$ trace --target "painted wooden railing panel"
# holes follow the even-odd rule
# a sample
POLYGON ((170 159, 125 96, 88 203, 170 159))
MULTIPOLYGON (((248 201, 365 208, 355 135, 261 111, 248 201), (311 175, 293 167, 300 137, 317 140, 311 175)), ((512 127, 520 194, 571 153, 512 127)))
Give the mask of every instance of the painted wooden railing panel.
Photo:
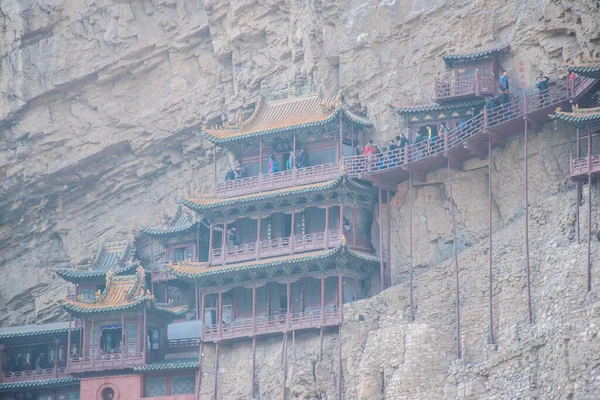
POLYGON ((118 352, 113 353, 108 353, 90 357, 88 356, 71 358, 67 372, 73 372, 90 371, 108 369, 115 369, 124 367, 129 367, 146 364, 143 353, 127 353, 123 355, 118 352))
POLYGON ((436 101, 443 100, 449 100, 455 98, 493 94, 496 92, 496 80, 491 77, 480 77, 477 73, 473 76, 441 80, 436 79, 434 85, 434 95, 436 101))
POLYGON ((3 372, 0 378, 0 382, 5 383, 31 381, 44 380, 67 377, 64 367, 59 367, 57 368, 50 368, 27 371, 7 372, 3 372))
POLYGON ((283 188, 320 182, 335 179, 340 173, 340 162, 334 162, 332 163, 323 164, 270 173, 223 182, 217 183, 216 193, 216 197, 222 198, 238 196, 266 191, 275 190, 283 188))

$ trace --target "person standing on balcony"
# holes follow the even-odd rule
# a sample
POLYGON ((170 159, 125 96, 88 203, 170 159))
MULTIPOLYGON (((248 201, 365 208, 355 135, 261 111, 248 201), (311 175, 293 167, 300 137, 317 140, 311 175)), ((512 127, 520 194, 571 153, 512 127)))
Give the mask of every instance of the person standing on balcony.
POLYGON ((239 246, 239 240, 236 229, 237 228, 233 227, 229 229, 227 233, 228 241, 229 242, 228 245, 239 246))
POLYGON ((435 143, 437 135, 437 132, 433 130, 431 126, 427 124, 426 128, 427 132, 427 152, 429 155, 433 151, 433 147, 435 143))
POLYGON ((509 82, 507 74, 507 71, 504 71, 502 75, 499 80, 500 97, 501 103, 502 104, 508 104, 510 100, 509 93, 509 82))
POLYGON ((296 167, 299 168, 303 168, 308 166, 307 154, 305 150, 305 148, 301 148, 299 152, 296 156, 296 167))
POLYGON ((274 155, 270 155, 269 157, 268 168, 269 173, 273 173, 278 172, 278 166, 274 155))
MULTIPOLYGON (((570 98, 574 97, 573 88, 574 90, 575 84, 576 76, 573 72, 569 72, 567 83, 567 87, 569 98, 570 98)), ((568 66, 572 66, 574 64, 571 58, 567 58, 566 62, 568 66)))
POLYGON ((246 177, 246 170, 244 166, 242 165, 241 161, 238 160, 237 163, 236 168, 235 166, 234 173, 235 179, 241 179, 246 177))
POLYGON ((390 167, 393 167, 397 165, 398 155, 398 146, 394 140, 390 140, 388 146, 388 162, 390 167))
POLYGON ((293 168, 294 160, 294 151, 290 151, 289 156, 286 162, 286 168, 287 170, 291 170, 293 168))
POLYGON ((374 156, 376 152, 376 149, 373 143, 373 142, 372 138, 365 147, 364 150, 364 155, 366 160, 365 162, 366 168, 368 171, 372 169, 372 164, 374 156))
POLYGON ((536 86, 538 88, 540 95, 541 106, 542 108, 546 105, 548 97, 547 90, 548 92, 548 82, 550 78, 546 76, 544 76, 543 72, 541 72, 537 79, 536 86))
POLYGON ((232 167, 230 166, 226 174, 225 179, 226 182, 235 180, 235 174, 232 167))
POLYGON ((488 112, 488 113, 494 109, 497 105, 497 103, 496 101, 492 96, 488 97, 485 104, 485 108, 488 112))

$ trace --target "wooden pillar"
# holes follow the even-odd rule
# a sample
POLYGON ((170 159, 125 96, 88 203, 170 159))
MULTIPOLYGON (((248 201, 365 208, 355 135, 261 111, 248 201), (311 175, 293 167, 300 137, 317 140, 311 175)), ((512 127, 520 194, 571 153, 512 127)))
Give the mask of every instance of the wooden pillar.
POLYGON ((204 342, 201 338, 199 345, 199 367, 197 373, 198 375, 197 379, 196 396, 196 400, 200 400, 200 396, 202 384, 203 367, 203 354, 204 342))
POLYGON ((325 275, 321 276, 321 314, 322 324, 325 324, 325 275))
POLYGON ((216 196, 217 184, 217 149, 216 145, 213 145, 213 175, 214 179, 213 184, 214 185, 213 192, 216 196))
POLYGON ((168 291, 168 281, 165 281, 164 296, 165 294, 165 303, 169 304, 168 291))
POLYGON ((213 396, 213 400, 217 400, 217 396, 218 390, 217 391, 218 379, 218 368, 219 348, 219 343, 217 340, 215 348, 215 354, 214 375, 214 385, 213 396))
POLYGON ((262 175, 263 173, 263 169, 262 171, 263 165, 263 137, 261 136, 259 140, 259 175, 262 175))
POLYGON ((382 203, 382 189, 378 187, 378 200, 379 230, 379 248, 380 270, 380 282, 381 291, 385 290, 385 281, 384 268, 385 270, 384 261, 383 238, 383 226, 382 203))
POLYGON ((283 378, 282 381, 282 399, 285 400, 286 398, 286 394, 287 372, 287 342, 288 332, 286 331, 283 335, 282 361, 283 378))
POLYGON ((204 341, 205 331, 205 310, 204 312, 205 306, 205 292, 203 291, 201 292, 200 301, 200 326, 201 324, 200 331, 200 337, 202 342, 204 341))
POLYGON ((339 314, 339 318, 341 324, 343 320, 343 309, 344 305, 343 296, 343 275, 341 271, 338 275, 338 296, 339 314))
POLYGON ((412 173, 409 173, 409 186, 408 190, 409 214, 409 247, 410 245, 409 258, 410 262, 409 267, 409 287, 410 317, 412 323, 415 319, 414 311, 413 298, 413 234, 412 219, 413 215, 412 204, 412 173))
POLYGON ((199 320, 200 313, 199 306, 199 290, 197 285, 195 285, 195 310, 196 320, 199 320))
POLYGON ((227 252, 227 220, 225 219, 223 224, 222 241, 222 265, 225 265, 226 258, 227 252))
POLYGON ((294 170, 296 167, 295 159, 297 150, 296 147, 296 133, 294 133, 293 136, 293 149, 292 147, 293 156, 290 164, 294 170))
POLYGON ((122 333, 121 353, 122 366, 123 365, 124 365, 126 346, 126 330, 124 318, 124 311, 121 312, 122 333))
MULTIPOLYGON (((533 322, 531 289, 530 266, 529 235, 529 213, 528 190, 528 128, 527 113, 525 113, 524 120, 524 178, 525 182, 524 187, 525 195, 524 193, 525 203, 525 227, 526 263, 527 285, 528 309, 528 320, 531 325, 533 322)), ((527 108, 527 95, 525 92, 524 97, 525 111, 527 108)), ((577 204, 577 211, 579 211, 579 204, 577 204)), ((577 231, 578 236, 579 238, 579 229, 577 231)), ((578 225, 579 221, 577 221, 578 225)))
POLYGON ((261 229, 262 221, 260 213, 258 216, 257 223, 257 231, 256 250, 256 260, 259 260, 260 256, 261 238, 261 229))
POLYGON ((353 228, 353 246, 357 247, 356 246, 357 232, 357 205, 355 202, 353 205, 353 220, 352 224, 353 228))
POLYGON ((325 248, 328 248, 329 246, 329 204, 327 204, 325 210, 325 248))
POLYGON ((252 373, 251 374, 251 399, 254 399, 256 396, 255 390, 256 374, 256 336, 253 336, 252 341, 252 352, 251 369, 252 373))
POLYGON ((354 299, 356 302, 359 298, 359 281, 357 277, 355 277, 354 280, 354 299))
POLYGON ((339 109, 339 160, 341 164, 343 160, 343 110, 341 106, 339 109))
POLYGON ((344 217, 344 206, 343 201, 340 201, 340 203, 339 208, 340 206, 339 215, 339 230, 340 236, 345 234, 344 229, 343 221, 344 217))
POLYGON ((488 226, 489 230, 488 237, 488 245, 489 243, 488 256, 489 267, 488 276, 488 287, 489 319, 489 343, 491 344, 495 343, 495 341, 493 311, 493 266, 492 259, 493 251, 492 240, 493 232, 492 209, 492 179, 491 175, 492 173, 491 169, 492 155, 492 137, 490 133, 488 136, 488 226))
POLYGON ((200 225, 198 222, 197 226, 196 235, 196 261, 200 261, 200 225))
POLYGON ((218 295, 218 305, 217 309, 218 327, 218 340, 221 340, 222 332, 222 308, 223 310, 222 303, 222 290, 219 290, 218 295))
MULTIPOLYGON (((578 245, 581 243, 580 238, 580 215, 581 195, 582 184, 578 179, 577 183, 577 206, 576 210, 577 210, 576 214, 577 224, 576 230, 577 240, 578 245)), ((576 158, 580 159, 580 131, 578 127, 576 132, 577 136, 576 158)))
POLYGON ((320 346, 319 357, 319 361, 322 361, 323 347, 323 342, 324 328, 322 325, 320 328, 320 346))
POLYGON ((210 229, 209 236, 209 240, 208 259, 209 265, 212 264, 213 252, 213 238, 214 232, 213 234, 214 226, 212 222, 211 221, 209 228, 210 229))
MULTIPOLYGON (((4 344, 2 343, 0 343, 0 384, 2 381, 3 373, 2 368, 3 370, 3 356, 4 344)), ((56 360, 58 359, 58 355, 56 352, 56 357, 55 355, 56 360)))
MULTIPOLYGON (((55 378, 58 378, 58 361, 59 341, 57 337, 55 340, 55 351, 54 368, 55 378)), ((2 375, 2 349, 0 344, 0 378, 2 375)))
POLYGON ((386 195, 387 227, 387 257, 386 261, 387 261, 388 282, 388 286, 391 286, 391 254, 391 229, 392 225, 391 218, 391 195, 390 190, 387 190, 386 195))
MULTIPOLYGON (((67 352, 66 357, 67 355, 67 369, 68 369, 70 365, 71 355, 71 350, 72 330, 72 315, 73 314, 69 313, 69 326, 68 335, 67 352)), ((82 329, 82 335, 84 331, 82 329)), ((56 356, 58 359, 58 354, 56 356)), ((2 363, 1 365, 0 363, 0 369, 1 367, 2 363)))
POLYGON ((339 400, 343 400, 343 376, 342 353, 342 328, 341 324, 338 328, 338 384, 338 391, 337 389, 338 394, 337 399, 339 400))
MULTIPOLYGON (((153 247, 154 241, 152 237, 150 240, 151 260, 151 290, 153 295, 155 294, 154 287, 154 281, 153 277, 154 273, 154 258, 153 247)), ((167 256, 165 253, 165 258, 167 258, 167 256)), ((74 300, 78 300, 77 298, 74 300)))
POLYGON ((143 311, 143 328, 141 337, 142 343, 143 341, 142 346, 143 358, 146 363, 147 361, 147 344, 148 340, 147 323, 147 303, 145 303, 143 311))
POLYGON ((456 236, 456 229, 455 210, 452 189, 452 179, 450 165, 450 159, 448 158, 447 166, 448 176, 448 184, 450 205, 452 209, 452 217, 453 227, 452 231, 453 235, 454 260, 455 265, 456 293, 456 317, 457 357, 458 359, 462 359, 461 333, 460 326, 460 290, 459 271, 456 236))
POLYGON ((592 200, 592 173, 591 175, 592 167, 592 149, 591 151, 592 143, 592 134, 591 129, 588 129, 588 235, 587 258, 587 288, 588 294, 591 290, 592 286, 592 272, 591 249, 592 223, 592 208, 591 204, 592 200))
POLYGON ((291 218, 291 224, 290 243, 290 254, 294 254, 295 240, 295 209, 292 209, 291 218))
POLYGON ((288 330, 290 329, 291 325, 291 282, 289 279, 287 282, 287 322, 288 330))
POLYGON ((252 293, 252 320, 253 329, 252 331, 254 336, 256 333, 256 284, 257 283, 253 282, 252 293))

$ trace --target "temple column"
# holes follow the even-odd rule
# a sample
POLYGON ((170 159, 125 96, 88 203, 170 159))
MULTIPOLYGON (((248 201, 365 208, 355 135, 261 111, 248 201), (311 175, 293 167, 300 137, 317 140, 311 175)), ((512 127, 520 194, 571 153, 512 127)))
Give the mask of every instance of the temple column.
MULTIPOLYGON (((95 354, 94 350, 95 342, 94 321, 94 317, 92 314, 91 319, 91 329, 90 333, 91 339, 92 340, 88 339, 91 343, 88 349, 90 359, 93 367, 95 364, 95 354)), ((69 345, 68 353, 70 354, 71 350, 70 348, 70 344, 69 345)), ((98 337, 98 340, 100 340, 100 337, 98 337)), ((70 342, 70 338, 69 337, 69 342, 70 342)))
POLYGON ((210 225, 209 230, 210 228, 209 237, 209 241, 208 258, 209 266, 212 262, 213 254, 213 230, 214 228, 213 223, 210 223, 210 225))
POLYGON ((121 314, 122 332, 121 355, 122 365, 124 365, 126 346, 126 328, 124 318, 124 314, 123 310, 121 314))
POLYGON ((196 238, 196 239, 195 258, 194 256, 195 260, 199 262, 200 260, 200 225, 198 224, 197 223, 196 238))
POLYGON ((218 297, 217 311, 217 315, 218 321, 217 319, 218 325, 218 340, 222 339, 221 338, 222 330, 222 294, 223 296, 222 290, 219 290, 218 297))
POLYGON ((204 330, 205 324, 205 310, 204 312, 205 304, 205 295, 204 291, 201 292, 200 305, 200 338, 202 342, 204 341, 205 329, 204 330))
POLYGON ((329 206, 327 203, 325 210, 325 248, 328 248, 329 246, 329 206))
POLYGON ((288 330, 290 329, 291 325, 291 283, 288 279, 287 284, 287 322, 288 330))
MULTIPOLYGON (((59 341, 57 337, 55 340, 55 345, 54 362, 54 366, 55 378, 58 378, 58 355, 59 341)), ((1 370, 2 366, 2 352, 0 347, 0 377, 2 374, 1 370)))
POLYGON ((353 208, 353 220, 352 224, 353 228, 353 244, 354 248, 356 246, 357 230, 357 207, 356 203, 354 203, 353 208))
MULTIPOLYGON (((3 374, 3 370, 2 372, 3 366, 3 356, 4 344, 2 343, 0 343, 0 383, 2 382, 3 374)), ((56 354, 55 358, 58 359, 58 354, 56 354)))
POLYGON ((227 250, 227 220, 225 219, 223 224, 222 243, 222 265, 225 265, 227 250))
POLYGON ((141 339, 143 343, 142 344, 143 359, 147 362, 147 344, 148 340, 147 321, 147 301, 144 306, 143 313, 143 327, 142 332, 141 339))
POLYGON ((259 213, 257 223, 257 231, 256 250, 256 260, 259 260, 260 256, 260 252, 261 232, 261 226, 262 222, 261 220, 261 216, 259 213))
POLYGON ((257 283, 253 282, 252 293, 252 323, 253 328, 252 330, 254 336, 256 333, 256 284, 257 283))
POLYGON ((199 320, 200 311, 199 308, 199 290, 197 285, 194 286, 195 290, 195 310, 196 320, 199 320))
POLYGON ((340 207, 339 214, 339 232, 340 236, 345 234, 344 229, 343 221, 344 217, 344 206, 343 201, 341 201, 339 207, 340 207))
POLYGON ((68 368, 70 364, 71 352, 72 329, 72 315, 73 314, 69 313, 69 325, 68 334, 67 353, 67 368, 68 368))
POLYGON ((292 209, 291 220, 291 224, 290 243, 290 254, 293 254, 294 252, 294 247, 295 241, 294 237, 295 229, 295 211, 296 210, 292 209))

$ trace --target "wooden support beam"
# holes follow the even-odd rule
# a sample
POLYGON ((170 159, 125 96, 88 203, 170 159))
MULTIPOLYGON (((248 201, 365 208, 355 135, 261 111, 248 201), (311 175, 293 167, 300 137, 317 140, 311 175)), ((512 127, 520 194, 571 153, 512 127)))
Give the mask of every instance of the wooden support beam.
POLYGON ((216 194, 217 188, 217 148, 216 144, 213 147, 213 194, 217 195, 216 194))
POLYGON ((223 223, 222 242, 222 266, 224 266, 226 262, 227 254, 227 219, 225 218, 223 223))
POLYGON ((283 342, 282 355, 282 368, 283 372, 282 387, 282 399, 284 400, 286 399, 287 383, 287 339, 288 333, 287 330, 284 334, 283 342))
POLYGON ((460 323, 460 292, 459 271, 457 250, 456 229, 455 208, 452 191, 452 178, 449 160, 447 168, 448 172, 448 180, 449 196, 450 206, 452 210, 453 236, 454 257, 455 265, 456 291, 456 318, 457 356, 458 360, 462 358, 461 338, 460 323))
MULTIPOLYGON (((529 212, 528 189, 528 126, 526 113, 525 112, 524 137, 524 181, 525 214, 525 227, 526 259, 527 290, 528 302, 528 320, 531 325, 533 323, 531 290, 530 263, 529 238, 529 212)), ((524 97, 524 104, 527 105, 527 95, 525 92, 524 97)), ((579 206, 577 208, 579 212, 579 206)))
POLYGON ((383 225, 382 202, 382 190, 380 187, 378 190, 378 210, 379 224, 378 222, 379 228, 379 249, 380 271, 380 285, 381 291, 385 290, 384 262, 383 233, 383 225))
POLYGON ((413 296, 413 214, 412 191, 412 174, 410 174, 408 183, 409 187, 408 186, 409 224, 409 244, 410 248, 409 253, 409 291, 410 313, 410 321, 414 323, 415 317, 414 313, 413 296))
POLYGON ((391 233, 392 227, 391 212, 391 194, 390 190, 387 190, 386 195, 386 207, 387 231, 387 271, 388 287, 392 286, 391 262, 391 233))
POLYGON ((257 398, 256 397, 256 336, 252 336, 252 348, 251 373, 251 399, 257 398))
POLYGON ((215 353, 214 374, 214 381, 213 396, 213 400, 217 400, 218 386, 218 370, 219 362, 218 364, 219 358, 219 343, 217 340, 215 347, 215 353))
POLYGON ((222 309, 223 311, 222 300, 223 294, 222 290, 219 290, 218 294, 217 307, 217 311, 218 335, 218 339, 216 340, 220 341, 221 340, 222 332, 222 309))
POLYGON ((342 353, 342 328, 341 324, 338 328, 338 384, 338 397, 337 395, 338 400, 343 400, 343 376, 342 353))
POLYGON ((319 361, 321 362, 323 359, 323 338, 324 328, 325 327, 321 326, 320 331, 320 340, 319 361))
POLYGON ((204 342, 201 338, 199 346, 199 367, 197 373, 196 397, 196 400, 200 400, 200 396, 202 384, 203 364, 203 356, 204 342))
MULTIPOLYGON (((71 355, 71 351, 72 331, 72 315, 73 314, 69 313, 69 326, 68 333, 67 354, 67 369, 68 369, 70 365, 71 355)), ((93 333, 92 335, 92 340, 93 338, 93 333)), ((58 359, 58 354, 56 356, 58 359)), ((84 332, 83 330, 80 332, 84 332)), ((0 367, 1 369, 1 364, 0 367)))
POLYGON ((488 251, 489 267, 488 275, 489 279, 489 285, 488 289, 489 293, 489 338, 488 338, 490 345, 495 343, 493 313, 493 273, 492 254, 493 250, 492 241, 493 230, 492 211, 492 169, 491 171, 492 163, 492 142, 490 139, 488 142, 488 223, 489 233, 488 237, 489 247, 488 251))
POLYGON ((214 232, 213 234, 214 228, 214 226, 212 222, 210 224, 209 231, 210 229, 209 236, 209 242, 208 255, 208 259, 209 265, 212 264, 213 250, 213 240, 214 232))

